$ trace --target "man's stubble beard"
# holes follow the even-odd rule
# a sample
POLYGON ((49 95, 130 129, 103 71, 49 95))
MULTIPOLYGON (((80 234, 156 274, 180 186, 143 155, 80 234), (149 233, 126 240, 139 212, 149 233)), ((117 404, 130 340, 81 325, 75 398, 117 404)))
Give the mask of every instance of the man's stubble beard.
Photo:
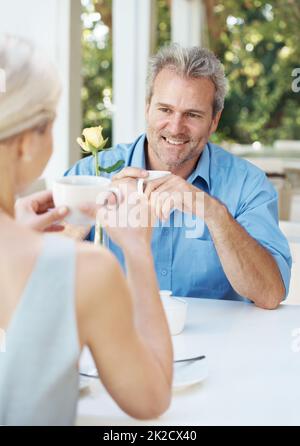
POLYGON ((173 161, 166 159, 161 155, 167 151, 163 147, 160 151, 159 145, 163 143, 160 136, 156 137, 156 136, 152 137, 151 133, 153 133, 149 127, 147 130, 147 147, 149 152, 149 147, 151 144, 151 149, 154 153, 157 159, 163 163, 164 165, 168 167, 168 170, 177 169, 184 166, 187 162, 193 160, 197 161, 202 153, 207 141, 201 143, 201 147, 199 147, 200 142, 196 146, 194 141, 190 141, 188 144, 191 146, 189 150, 185 150, 185 156, 182 158, 178 157, 178 159, 173 161))

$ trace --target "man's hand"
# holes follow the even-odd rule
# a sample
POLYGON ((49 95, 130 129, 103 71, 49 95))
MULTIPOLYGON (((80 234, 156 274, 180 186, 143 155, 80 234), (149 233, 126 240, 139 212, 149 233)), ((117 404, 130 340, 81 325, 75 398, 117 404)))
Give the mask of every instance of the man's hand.
POLYGON ((64 230, 64 226, 59 224, 67 215, 69 211, 66 207, 55 208, 51 191, 42 191, 17 200, 15 204, 15 216, 17 221, 28 226, 33 229, 39 231, 43 231, 56 232, 64 230))
POLYGON ((176 209, 182 212, 194 215, 204 219, 204 204, 206 205, 211 198, 211 197, 189 183, 181 177, 172 174, 158 179, 149 181, 146 185, 144 193, 151 202, 152 206, 155 208, 157 217, 162 220, 167 220, 172 210, 176 209))
MULTIPOLYGON (((182 212, 191 214, 203 219, 213 218, 214 210, 218 205, 217 200, 192 185, 182 178, 172 174, 145 183, 145 189, 144 193, 151 202, 151 207, 155 209, 155 216, 161 220, 167 220, 172 210, 176 209, 182 212)), ((147 180, 148 174, 147 170, 134 167, 126 167, 112 178, 112 184, 116 186, 130 182, 134 179, 143 178, 147 180)))
POLYGON ((135 246, 136 242, 147 245, 150 244, 153 223, 155 219, 153 210, 149 201, 145 195, 140 196, 137 191, 136 186, 136 181, 131 178, 127 178, 116 186, 116 181, 114 184, 114 188, 118 189, 118 193, 114 192, 104 192, 99 194, 97 200, 98 204, 88 203, 80 207, 81 211, 91 218, 95 218, 108 233, 112 240, 124 250, 131 246, 135 246))
POLYGON ((143 178, 143 179, 147 178, 149 174, 148 174, 147 170, 139 168, 133 167, 127 167, 123 169, 117 174, 112 177, 112 184, 113 186, 117 186, 120 184, 124 184, 128 182, 132 183, 132 179, 136 179, 143 178))

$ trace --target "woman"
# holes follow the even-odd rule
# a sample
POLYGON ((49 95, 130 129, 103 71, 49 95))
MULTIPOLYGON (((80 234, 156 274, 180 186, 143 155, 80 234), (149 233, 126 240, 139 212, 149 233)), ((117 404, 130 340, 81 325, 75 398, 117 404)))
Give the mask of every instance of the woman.
MULTIPOLYGON (((123 250, 126 261, 128 279, 126 280, 116 260, 108 250, 81 243, 53 234, 43 235, 14 220, 14 206, 15 196, 37 178, 43 170, 52 150, 52 128, 59 91, 59 83, 54 69, 27 41, 5 35, 0 40, 0 66, 6 72, 6 92, 0 96, 0 326, 6 333, 6 352, 0 354, 0 424, 23 425, 64 425, 74 423, 78 393, 78 362, 81 350, 86 345, 90 348, 103 384, 120 407, 131 416, 142 419, 156 417, 168 408, 172 378, 172 348, 167 324, 159 296, 150 248, 151 228, 107 228, 110 236, 123 250)), ((124 202, 118 209, 110 207, 110 212, 123 212, 124 202)))

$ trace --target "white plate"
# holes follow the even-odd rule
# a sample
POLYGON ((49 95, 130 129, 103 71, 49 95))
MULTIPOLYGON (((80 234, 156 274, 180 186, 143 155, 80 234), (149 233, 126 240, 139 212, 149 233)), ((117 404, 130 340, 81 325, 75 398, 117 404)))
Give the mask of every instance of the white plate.
MULTIPOLYGON (((208 377, 208 371, 207 360, 205 357, 204 359, 187 362, 178 363, 174 363, 173 389, 177 390, 188 386, 196 384, 202 381, 208 377)), ((86 388, 89 384, 92 378, 80 376, 80 390, 86 388)), ((99 376, 96 368, 93 368, 83 372, 90 374, 93 378, 99 376)))
POLYGON ((187 362, 179 363, 174 363, 173 389, 181 389, 185 387, 199 383, 208 377, 208 371, 207 360, 205 357, 204 359, 187 362))

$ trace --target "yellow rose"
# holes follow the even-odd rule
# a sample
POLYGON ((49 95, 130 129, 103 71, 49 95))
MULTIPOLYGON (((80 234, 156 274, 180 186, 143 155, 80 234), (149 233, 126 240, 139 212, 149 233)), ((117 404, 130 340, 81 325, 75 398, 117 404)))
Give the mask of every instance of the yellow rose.
POLYGON ((110 149, 105 149, 105 146, 108 140, 108 138, 104 140, 102 134, 103 127, 99 126, 97 127, 87 128, 83 130, 82 134, 82 138, 77 138, 77 142, 80 146, 84 152, 92 154, 94 161, 95 176, 100 176, 102 171, 109 174, 119 169, 124 166, 124 160, 120 160, 116 162, 112 166, 103 167, 99 165, 99 161, 100 161, 98 153, 105 150, 112 150, 110 149))
POLYGON ((78 143, 85 152, 93 152, 103 148, 107 141, 103 139, 102 132, 103 128, 100 126, 97 127, 87 128, 83 130, 82 134, 84 138, 78 138, 77 141, 78 143))
POLYGON ((103 127, 99 126, 98 127, 86 128, 83 132, 83 136, 85 137, 85 141, 92 145, 93 146, 97 149, 100 148, 104 141, 102 134, 103 127))

